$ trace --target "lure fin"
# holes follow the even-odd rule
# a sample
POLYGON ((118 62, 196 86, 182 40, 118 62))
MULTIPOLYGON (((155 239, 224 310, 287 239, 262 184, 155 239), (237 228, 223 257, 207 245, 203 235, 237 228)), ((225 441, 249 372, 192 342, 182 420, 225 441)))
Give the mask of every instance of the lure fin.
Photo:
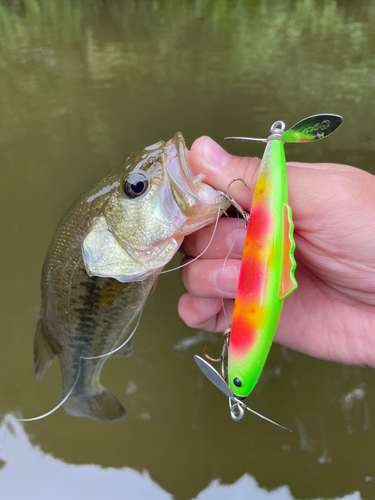
POLYGON ((36 330, 34 341, 34 370, 37 381, 41 381, 40 380, 51 363, 56 353, 46 333, 42 319, 39 319, 36 330))
POLYGON ((293 223, 291 209, 289 205, 284 205, 284 241, 283 264, 282 281, 280 295, 280 300, 284 300, 288 296, 296 289, 298 285, 294 275, 296 264, 294 256, 295 242, 294 243, 293 233, 294 225, 293 223))
POLYGON ((73 416, 80 417, 88 417, 95 420, 104 421, 113 421, 122 419, 126 415, 126 411, 124 407, 112 393, 105 388, 101 387, 99 392, 91 397, 78 397, 73 394, 64 404, 64 408, 67 413, 73 416))

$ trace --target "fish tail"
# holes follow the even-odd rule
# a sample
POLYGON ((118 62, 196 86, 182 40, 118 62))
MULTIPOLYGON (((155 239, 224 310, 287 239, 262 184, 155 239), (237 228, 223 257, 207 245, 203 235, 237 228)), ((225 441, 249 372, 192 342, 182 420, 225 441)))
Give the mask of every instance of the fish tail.
POLYGON ((73 393, 64 404, 65 411, 70 415, 78 417, 87 417, 95 420, 104 421, 113 421, 122 419, 126 415, 126 411, 122 404, 118 400, 111 392, 101 386, 99 391, 92 396, 76 395, 73 393))

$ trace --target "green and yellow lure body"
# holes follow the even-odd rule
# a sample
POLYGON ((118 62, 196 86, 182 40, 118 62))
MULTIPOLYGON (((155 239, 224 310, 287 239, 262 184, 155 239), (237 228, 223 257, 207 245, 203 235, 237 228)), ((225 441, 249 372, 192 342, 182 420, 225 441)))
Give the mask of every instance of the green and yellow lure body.
MULTIPOLYGON (((279 321, 284 299, 296 289, 294 249, 292 210, 288 204, 287 170, 284 149, 284 142, 312 142, 326 137, 336 130, 344 121, 340 115, 325 114, 311 116, 302 120, 285 132, 285 124, 280 121, 272 125, 268 139, 255 139, 244 137, 229 137, 225 139, 266 143, 266 147, 261 163, 251 206, 231 326, 224 333, 224 345, 221 358, 222 364, 222 376, 203 359, 198 356, 193 357, 202 372, 219 390, 229 398, 231 415, 235 421, 242 420, 245 409, 282 428, 289 430, 280 424, 256 412, 245 405, 243 401, 255 387, 266 361, 279 321)), ((227 194, 235 207, 240 208, 236 202, 230 197, 228 184, 227 194)))
POLYGON ((297 288, 294 272, 296 265, 293 254, 295 246, 293 238, 293 223, 288 198, 286 166, 283 142, 280 135, 271 135, 263 156, 254 193, 248 225, 232 320, 228 357, 228 380, 231 391, 237 396, 247 397, 257 382, 266 360, 276 330, 284 299, 297 288))
POLYGON ((228 354, 228 385, 233 394, 239 398, 244 398, 250 394, 257 382, 266 361, 277 327, 284 299, 298 287, 294 274, 296 266, 294 256, 293 222, 291 209, 288 203, 288 193, 286 163, 284 149, 284 142, 309 142, 324 138, 335 130, 342 122, 342 118, 336 115, 316 115, 303 120, 286 132, 284 122, 276 122, 272 125, 270 136, 263 142, 267 143, 260 167, 252 202, 242 260, 232 320, 228 354))

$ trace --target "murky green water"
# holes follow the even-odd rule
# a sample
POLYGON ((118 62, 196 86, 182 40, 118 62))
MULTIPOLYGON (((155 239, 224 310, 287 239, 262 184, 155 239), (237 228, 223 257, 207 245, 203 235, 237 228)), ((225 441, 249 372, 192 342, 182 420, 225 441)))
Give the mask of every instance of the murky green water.
MULTIPOLYGON (((290 125, 310 114, 329 112, 344 115, 344 125, 332 138, 314 146, 288 146, 288 160, 346 162, 375 173, 374 106, 375 74, 375 1, 349 2, 300 0, 285 2, 257 1, 109 1, 8 0, 0 5, 0 118, 1 287, 0 412, 34 416, 51 409, 59 400, 62 381, 57 360, 39 384, 34 379, 32 349, 40 302, 40 273, 45 253, 59 218, 84 188, 105 175, 127 152, 170 137, 180 129, 190 145, 195 138, 205 133, 222 143, 224 135, 266 135, 270 124, 280 118, 290 125)), ((221 336, 192 330, 183 325, 176 312, 177 295, 184 291, 177 274, 161 276, 157 290, 148 304, 136 337, 133 357, 108 359, 102 374, 102 383, 117 395, 129 412, 125 420, 110 424, 69 417, 62 409, 43 421, 14 426, 15 434, 8 434, 1 450, 0 499, 170 498, 184 499, 307 499, 343 497, 366 500, 375 498, 374 371, 319 361, 274 345, 261 380, 251 398, 251 406, 293 428, 291 435, 248 415, 240 425, 231 421, 225 398, 204 379, 191 358, 208 344, 211 351, 220 350, 221 336)), ((261 145, 226 144, 232 153, 262 155, 261 145)))

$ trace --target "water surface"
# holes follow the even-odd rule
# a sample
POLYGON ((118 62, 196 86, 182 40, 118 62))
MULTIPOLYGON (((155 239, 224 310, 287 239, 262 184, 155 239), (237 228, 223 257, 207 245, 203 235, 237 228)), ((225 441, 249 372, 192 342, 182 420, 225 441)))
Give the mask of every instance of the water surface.
MULTIPOLYGON (((375 1, 347 2, 300 0, 282 2, 260 1, 109 1, 7 0, 0 5, 0 176, 2 285, 1 289, 0 412, 32 417, 50 409, 59 401, 61 386, 59 363, 55 361, 39 384, 34 379, 32 345, 40 304, 40 275, 44 256, 59 219, 79 194, 117 165, 128 152, 170 137, 181 129, 189 146, 195 138, 205 133, 224 145, 223 137, 230 135, 265 136, 274 120, 282 119, 289 126, 307 115, 326 112, 340 113, 346 122, 328 141, 313 145, 291 145, 287 147, 288 160, 344 162, 375 173, 374 106, 375 74, 375 1)), ((70 417, 61 410, 43 421, 14 426, 15 435, 8 435, 0 454, 3 461, 0 476, 1 499, 67 498, 103 498, 106 491, 109 498, 190 498, 325 499, 343 497, 366 500, 375 498, 374 371, 317 360, 275 345, 259 383, 251 397, 251 407, 293 428, 291 435, 247 414, 241 425, 231 421, 225 398, 205 381, 191 358, 207 344, 213 355, 221 349, 221 336, 188 329, 177 316, 177 296, 184 292, 178 274, 161 276, 156 294, 149 301, 136 336, 133 356, 128 359, 114 357, 107 361, 102 374, 102 383, 117 395, 129 413, 124 421, 108 424, 70 417)), ((262 155, 262 145, 224 144, 235 154, 262 155)))

